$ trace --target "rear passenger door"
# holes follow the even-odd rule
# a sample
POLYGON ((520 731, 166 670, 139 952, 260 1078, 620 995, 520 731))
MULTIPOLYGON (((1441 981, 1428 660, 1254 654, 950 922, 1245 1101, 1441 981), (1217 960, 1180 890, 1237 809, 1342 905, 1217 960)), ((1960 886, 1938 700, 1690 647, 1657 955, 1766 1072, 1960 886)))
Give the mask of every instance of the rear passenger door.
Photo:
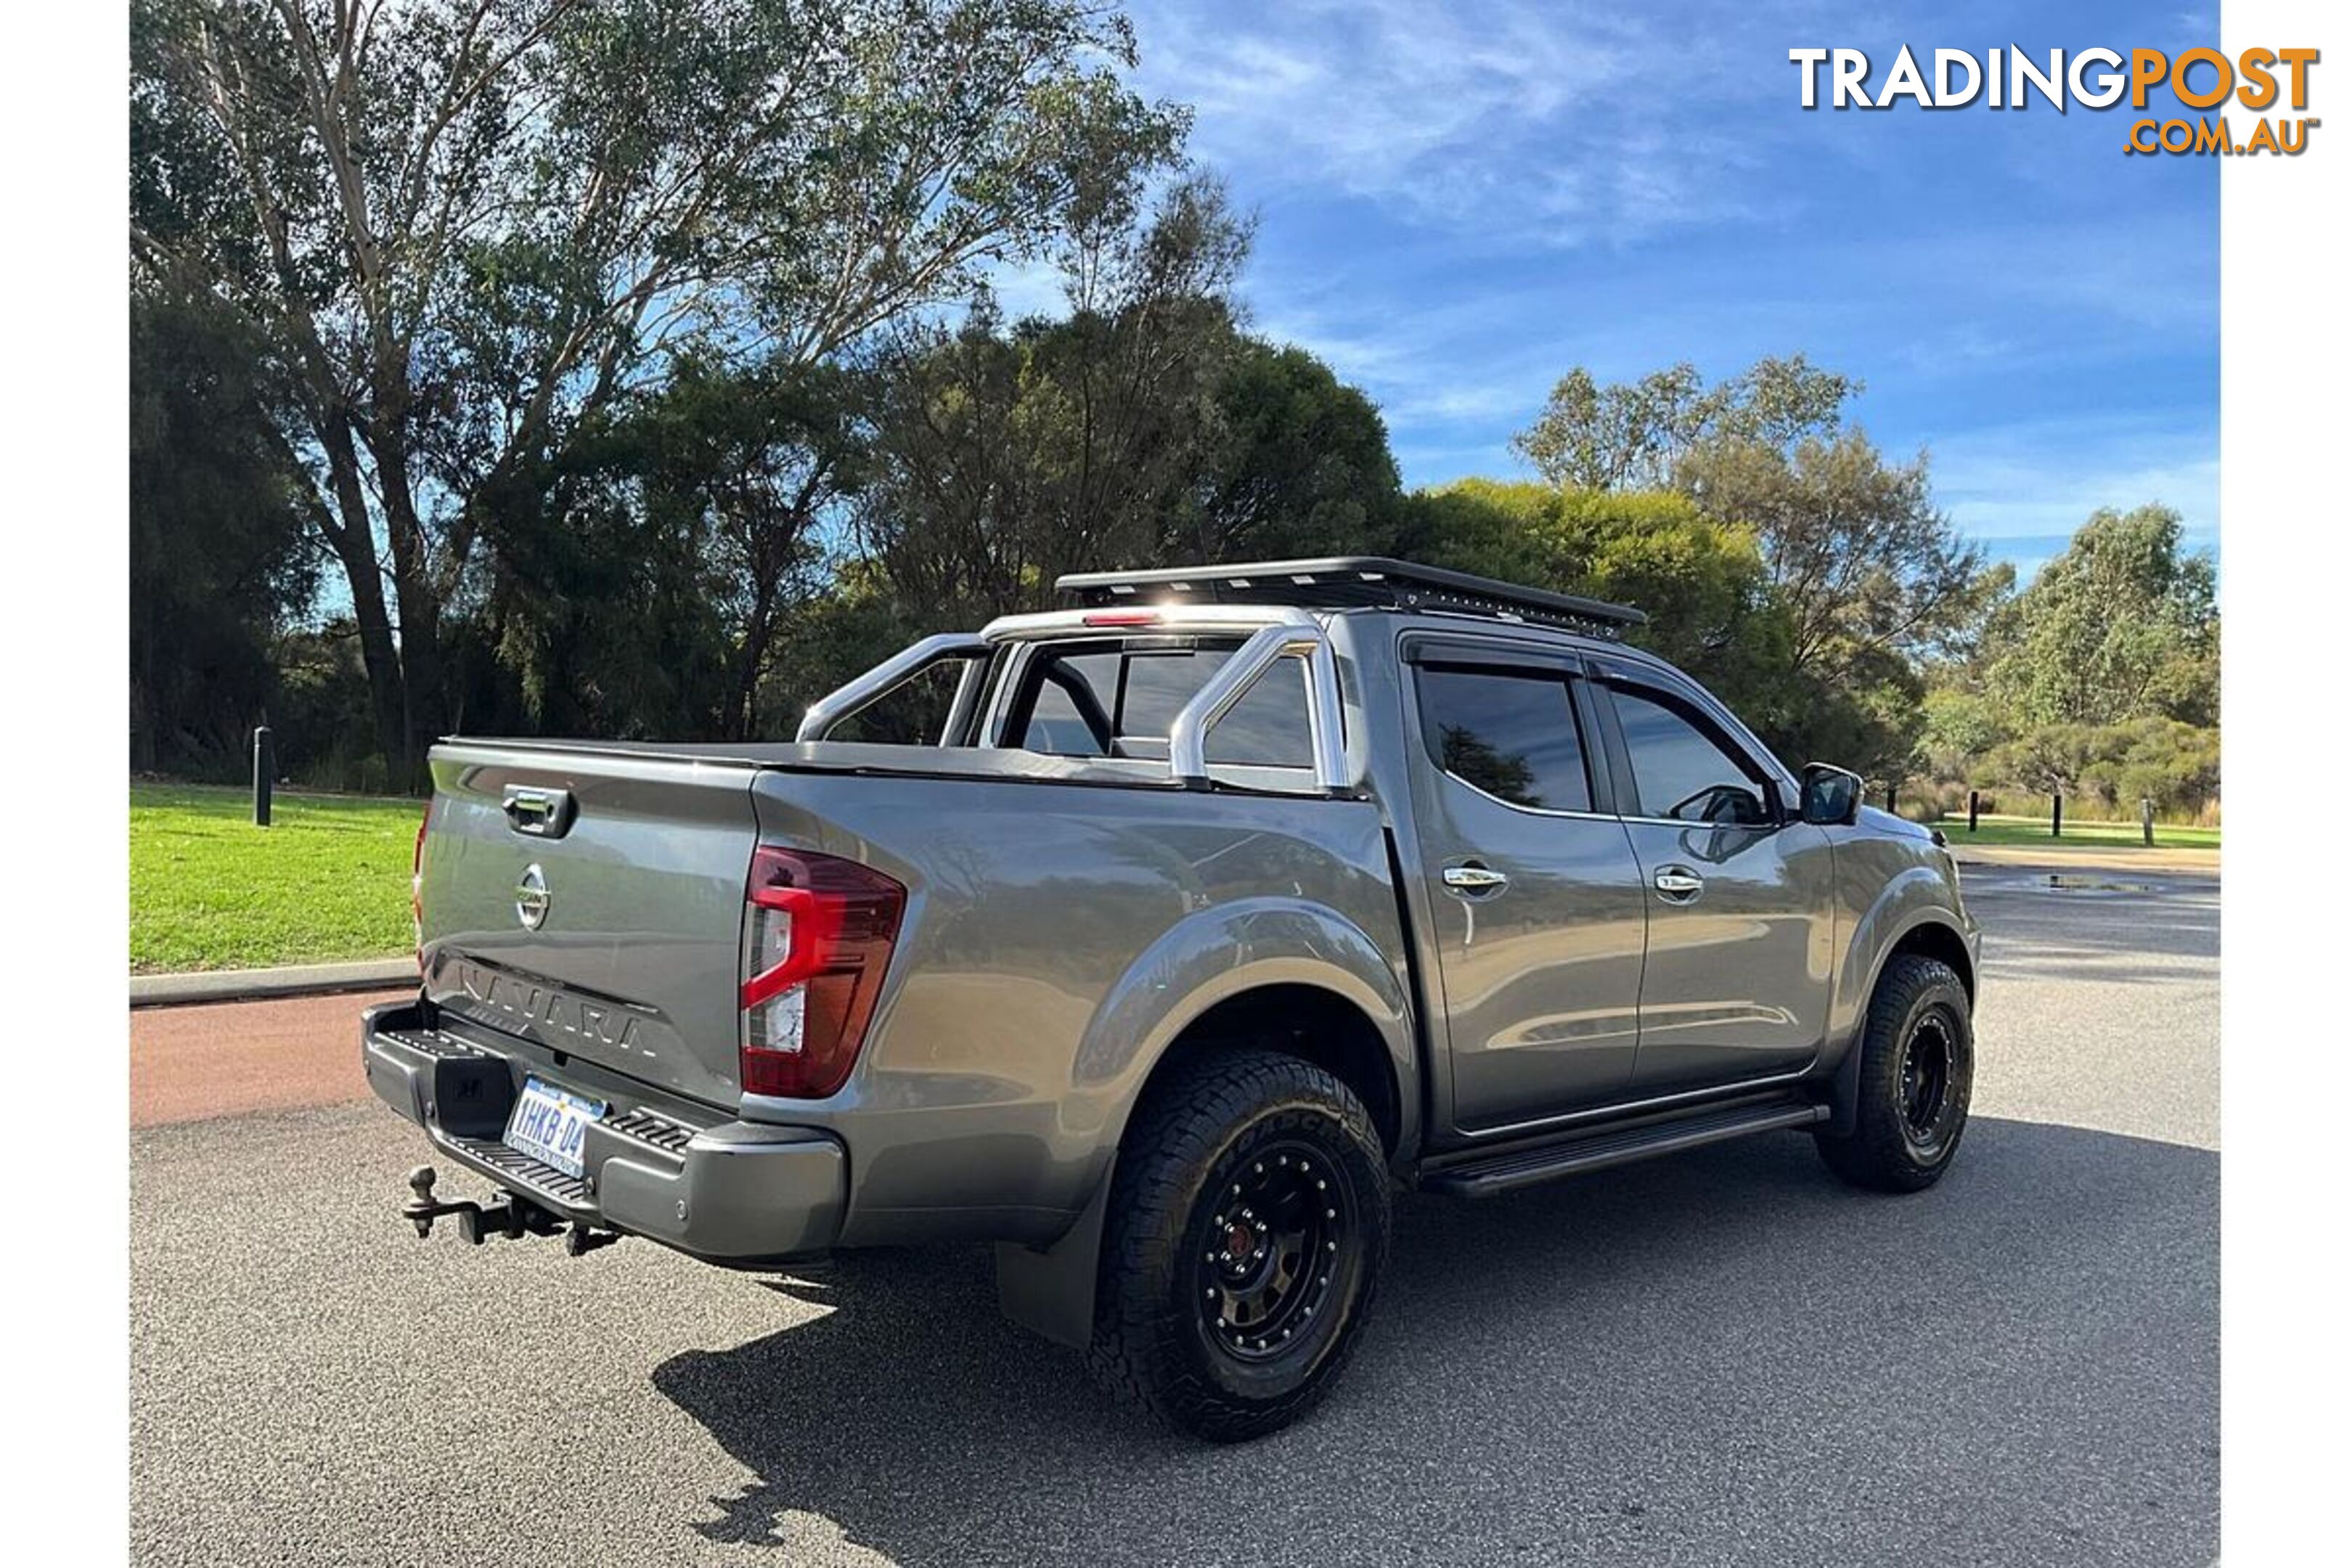
POLYGON ((1699 693, 1635 666, 1603 663, 1596 693, 1603 697, 1617 798, 1639 865, 1648 912, 1648 946, 1643 983, 1635 1084, 1642 1092, 1668 1092, 1796 1069, 1812 1061, 1825 1033, 1834 943, 1832 850, 1823 830, 1794 820, 1792 789, 1780 770, 1750 749, 1699 693))
POLYGON ((1430 640, 1407 643, 1414 813, 1449 1052, 1454 1125, 1465 1131, 1490 1130, 1554 1116, 1616 1099, 1630 1082, 1637 1043, 1645 898, 1625 826, 1605 808, 1598 731, 1580 708, 1580 668, 1573 658, 1500 642, 1430 640))

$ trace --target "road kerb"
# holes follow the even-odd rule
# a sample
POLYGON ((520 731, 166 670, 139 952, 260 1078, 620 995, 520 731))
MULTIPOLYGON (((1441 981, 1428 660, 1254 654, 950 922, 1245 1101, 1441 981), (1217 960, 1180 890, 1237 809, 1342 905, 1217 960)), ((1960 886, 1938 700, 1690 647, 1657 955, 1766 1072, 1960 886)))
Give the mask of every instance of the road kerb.
POLYGON ((385 989, 415 982, 418 973, 413 956, 352 962, 254 969, 134 975, 130 980, 130 1007, 140 1008, 385 989))

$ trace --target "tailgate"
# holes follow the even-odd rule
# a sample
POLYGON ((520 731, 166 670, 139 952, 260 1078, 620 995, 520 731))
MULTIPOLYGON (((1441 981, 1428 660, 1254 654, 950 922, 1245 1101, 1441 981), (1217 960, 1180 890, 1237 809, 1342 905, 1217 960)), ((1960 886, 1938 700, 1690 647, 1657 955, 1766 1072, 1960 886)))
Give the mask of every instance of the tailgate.
POLYGON ((740 946, 746 879, 758 832, 750 792, 756 770, 743 763, 493 742, 456 742, 432 752, 436 793, 421 862, 425 991, 445 1008, 698 1100, 730 1107, 739 1100, 740 946))

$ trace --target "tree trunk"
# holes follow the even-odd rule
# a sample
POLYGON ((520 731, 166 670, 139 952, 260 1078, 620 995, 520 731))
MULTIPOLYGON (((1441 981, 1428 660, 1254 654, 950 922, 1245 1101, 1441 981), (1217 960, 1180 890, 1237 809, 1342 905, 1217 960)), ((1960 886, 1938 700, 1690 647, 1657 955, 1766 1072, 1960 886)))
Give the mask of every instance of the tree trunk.
POLYGON ((133 774, 156 771, 158 751, 154 731, 155 719, 153 705, 148 698, 151 676, 143 669, 133 669, 130 690, 131 769, 133 774))
POLYGON ((406 705, 401 655, 387 611, 372 538, 362 531, 355 535, 362 542, 357 549, 346 548, 346 542, 355 537, 348 528, 341 536, 330 541, 342 564, 351 592, 363 666, 367 675, 377 742, 383 751, 388 769, 397 772, 404 735, 403 717, 406 705))
POLYGON ((773 632, 763 615, 758 624, 748 629, 738 657, 729 696, 727 722, 730 732, 722 739, 751 740, 756 725, 757 686, 773 632))
MULTIPOLYGON (((394 385, 380 395, 377 424, 369 439, 383 503, 401 635, 401 656, 405 700, 400 744, 390 759, 403 788, 418 789, 426 784, 425 752, 447 731, 438 621, 444 597, 426 556, 425 530, 414 499, 404 443, 405 428, 404 388, 394 385)), ((460 562, 446 563, 446 576, 453 582, 460 562)))
POLYGON ((425 752, 431 745, 448 731, 442 653, 439 644, 439 598, 425 583, 403 575, 395 578, 402 627, 402 648, 407 703, 404 741, 399 764, 404 786, 417 789, 425 784, 425 752))
POLYGON ((320 437, 328 457, 337 524, 322 514, 316 520, 345 572, 360 637, 362 656, 369 684, 377 739, 390 770, 398 770, 404 741, 405 684, 400 653, 386 609, 373 531, 349 427, 336 415, 318 420, 320 437))
POLYGON ((724 722, 729 731, 721 739, 746 740, 752 738, 756 723, 757 686, 775 635, 779 595, 773 573, 754 550, 746 552, 758 577, 730 679, 724 722))

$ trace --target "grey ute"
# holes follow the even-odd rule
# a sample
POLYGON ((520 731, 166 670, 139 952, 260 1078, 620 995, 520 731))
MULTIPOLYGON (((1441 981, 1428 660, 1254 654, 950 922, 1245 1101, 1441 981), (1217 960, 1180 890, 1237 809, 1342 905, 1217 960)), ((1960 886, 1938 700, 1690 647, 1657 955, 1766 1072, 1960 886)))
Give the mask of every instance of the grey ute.
POLYGON ((1007 1313, 1079 1350, 1108 1385, 1180 1428, 1221 1441, 1269 1432, 1307 1410, 1347 1361, 1374 1299, 1396 1189, 1477 1196, 1758 1131, 1806 1131, 1840 1177, 1879 1191, 1917 1191, 1948 1168, 1967 1122, 1979 938, 1948 856, 1931 831, 1863 805, 1855 775, 1819 763, 1792 773, 1700 685, 1622 640, 1638 611, 1404 563, 1350 558, 1065 577, 1076 606, 925 640, 815 705, 792 741, 698 745, 455 739, 437 745, 415 868, 420 993, 362 1021, 369 1081, 451 1164, 493 1184, 486 1200, 448 1200, 420 1167, 403 1211, 422 1234, 452 1218, 468 1238, 561 1235, 575 1252, 635 1235, 726 1267, 765 1268, 877 1245, 992 1241, 1007 1313), (929 700, 923 744, 887 738, 929 700))

